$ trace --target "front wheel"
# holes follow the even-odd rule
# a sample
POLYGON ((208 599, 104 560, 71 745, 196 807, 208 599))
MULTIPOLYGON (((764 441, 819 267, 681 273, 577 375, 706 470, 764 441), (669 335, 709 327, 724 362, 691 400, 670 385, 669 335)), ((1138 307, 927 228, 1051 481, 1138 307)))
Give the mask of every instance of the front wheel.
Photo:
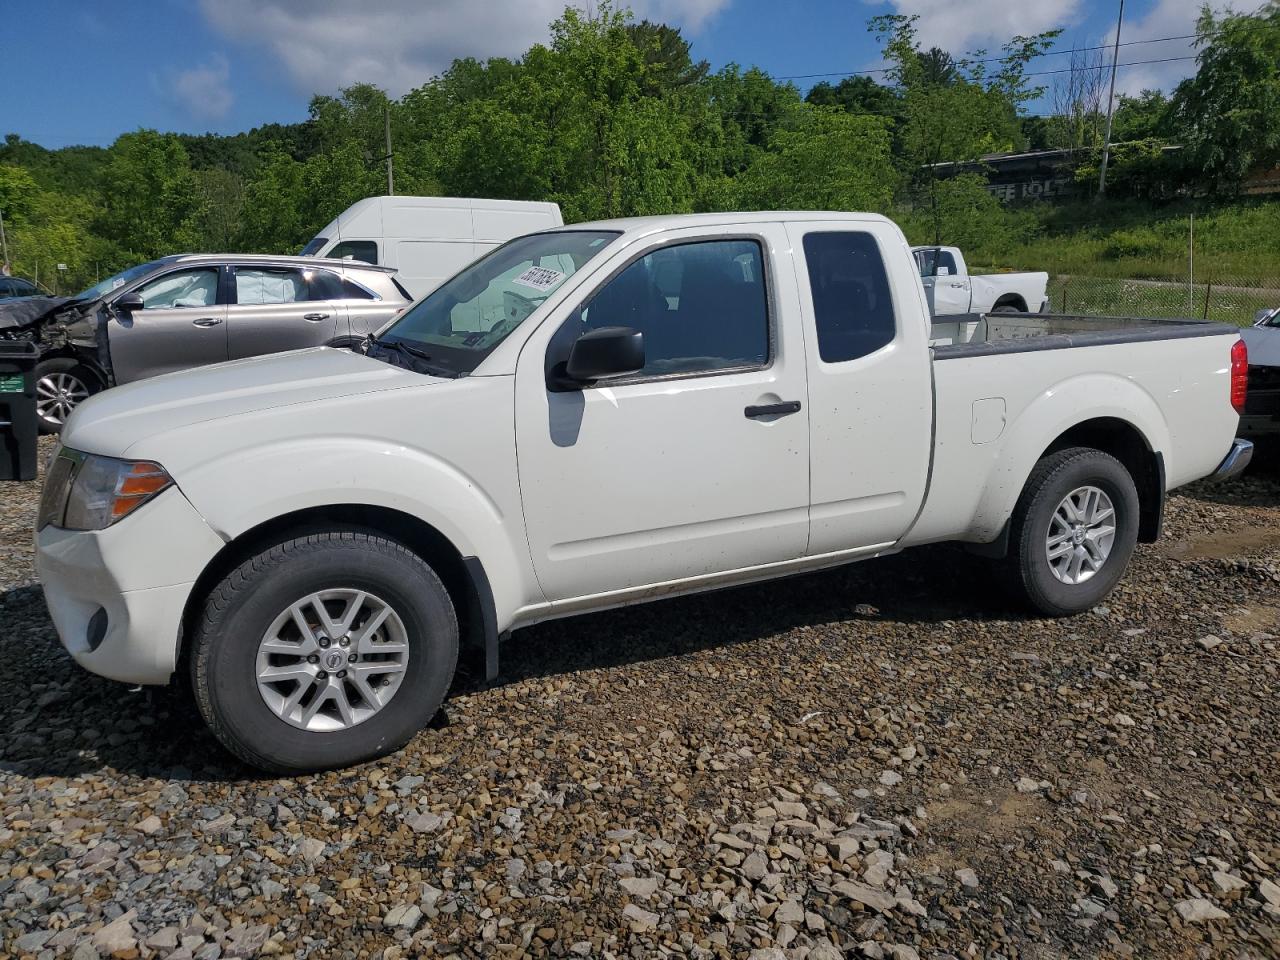
POLYGON ((458 652, 458 628, 451 598, 430 566, 404 546, 365 532, 335 531, 293 539, 266 549, 242 563, 213 589, 194 632, 190 663, 196 701, 209 728, 231 752, 252 766, 274 773, 297 773, 350 766, 397 750, 433 718, 453 678, 458 652))
POLYGON ((1092 448, 1069 448, 1052 454, 1039 461, 1026 484, 1013 514, 1008 562, 1010 578, 1017 591, 1038 611, 1055 617, 1076 614, 1092 608, 1113 589, 1123 575, 1138 539, 1139 503, 1136 487, 1127 469, 1116 458, 1092 448))
POLYGON ((37 419, 42 433, 59 433, 74 409, 98 389, 98 381, 84 365, 69 357, 53 357, 38 363, 35 370, 37 419))

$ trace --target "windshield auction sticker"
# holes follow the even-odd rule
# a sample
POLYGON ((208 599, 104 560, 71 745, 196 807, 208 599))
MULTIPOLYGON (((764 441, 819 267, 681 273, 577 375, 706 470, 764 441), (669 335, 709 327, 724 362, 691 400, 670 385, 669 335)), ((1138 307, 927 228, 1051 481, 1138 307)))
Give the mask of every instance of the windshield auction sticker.
POLYGON ((564 273, 546 267, 532 266, 523 273, 512 280, 513 283, 532 288, 545 293, 565 278, 564 273))

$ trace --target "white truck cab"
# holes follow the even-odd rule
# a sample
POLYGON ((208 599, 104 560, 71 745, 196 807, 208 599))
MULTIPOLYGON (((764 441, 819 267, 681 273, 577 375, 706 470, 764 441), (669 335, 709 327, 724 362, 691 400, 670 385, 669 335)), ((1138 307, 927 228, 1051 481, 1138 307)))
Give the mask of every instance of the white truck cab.
POLYGON ((322 229, 302 250, 303 255, 357 260, 396 269, 398 281, 417 299, 478 257, 513 237, 562 225, 561 211, 556 203, 462 198, 405 196, 382 196, 360 199, 322 229))
POLYGON ((496 676, 499 637, 542 620, 847 563, 937 541, 964 541, 995 557, 1031 608, 1055 616, 1089 610, 1119 582, 1137 542, 1157 537, 1166 490, 1211 474, 1230 476, 1249 462, 1250 444, 1234 441, 1247 364, 1237 329, 1203 322, 1081 327, 1001 338, 998 332, 931 349, 927 305, 910 248, 897 226, 878 215, 796 212, 675 216, 583 224, 516 238, 463 270, 401 315, 360 353, 320 348, 234 362, 115 388, 90 399, 69 418, 46 480, 37 529, 37 568, 61 641, 86 669, 124 682, 157 684, 187 670, 205 721, 226 746, 250 764, 283 772, 347 765, 394 751, 430 721, 448 690, 463 639, 484 646, 488 675, 496 676))
POLYGON ((960 248, 952 246, 919 246, 912 249, 931 314, 938 317, 995 312, 1042 312, 1048 309, 1048 274, 1044 272, 1005 273, 976 275, 970 273, 960 248))

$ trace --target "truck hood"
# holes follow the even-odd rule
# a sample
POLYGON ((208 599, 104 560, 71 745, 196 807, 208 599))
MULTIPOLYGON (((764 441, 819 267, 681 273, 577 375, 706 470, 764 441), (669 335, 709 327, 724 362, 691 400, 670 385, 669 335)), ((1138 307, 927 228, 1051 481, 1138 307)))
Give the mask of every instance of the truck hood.
POLYGON ((198 424, 281 407, 366 394, 372 392, 451 382, 444 379, 420 374, 345 350, 322 347, 229 362, 173 373, 110 389, 86 401, 71 415, 62 433, 62 443, 76 450, 120 457, 134 444, 149 437, 198 424))

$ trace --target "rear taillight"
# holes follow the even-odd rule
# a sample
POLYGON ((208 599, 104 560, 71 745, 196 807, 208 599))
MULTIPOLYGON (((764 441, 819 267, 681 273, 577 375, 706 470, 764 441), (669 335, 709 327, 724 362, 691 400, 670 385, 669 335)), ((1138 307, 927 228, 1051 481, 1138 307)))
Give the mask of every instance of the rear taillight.
POLYGON ((1248 353, 1246 344, 1242 339, 1238 339, 1231 348, 1230 391, 1231 404, 1238 414, 1244 414, 1247 393, 1248 371, 1248 353))

